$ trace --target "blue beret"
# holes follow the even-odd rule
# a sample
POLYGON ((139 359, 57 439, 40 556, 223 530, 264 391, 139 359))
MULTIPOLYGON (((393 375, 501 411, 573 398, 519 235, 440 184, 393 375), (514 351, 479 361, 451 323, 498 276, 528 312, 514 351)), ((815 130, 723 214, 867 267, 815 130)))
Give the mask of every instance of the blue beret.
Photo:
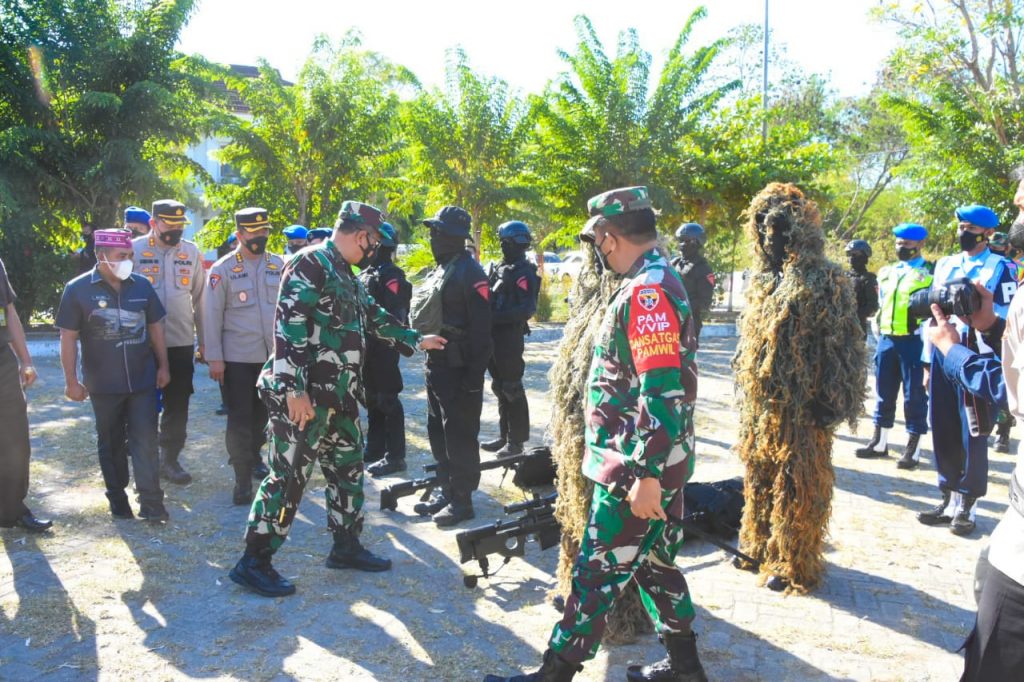
POLYGON ((125 209, 124 217, 125 223, 143 223, 148 224, 151 219, 150 213, 144 209, 134 206, 130 206, 125 209))
POLYGON ((902 223, 893 228, 893 233, 895 237, 915 241, 925 240, 928 236, 928 231, 924 226, 912 223, 902 223))
POLYGON ((306 227, 295 224, 297 225, 292 225, 284 229, 283 232, 287 239, 307 239, 308 231, 306 227))
POLYGON ((956 211, 956 217, 961 221, 969 223, 985 229, 991 229, 999 226, 999 219, 996 213, 991 209, 985 206, 979 205, 960 206, 956 211))
POLYGON ((308 239, 323 238, 323 239, 330 238, 333 233, 333 228, 320 227, 322 228, 317 228, 308 231, 307 237, 308 239))
POLYGON ((226 241, 227 244, 232 244, 237 241, 237 237, 236 234, 232 233, 228 237, 226 241))

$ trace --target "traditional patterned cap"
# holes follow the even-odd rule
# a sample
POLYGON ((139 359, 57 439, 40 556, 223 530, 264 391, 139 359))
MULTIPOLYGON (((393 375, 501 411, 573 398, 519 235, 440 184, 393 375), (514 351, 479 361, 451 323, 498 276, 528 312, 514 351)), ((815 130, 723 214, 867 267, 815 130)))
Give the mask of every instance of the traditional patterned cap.
POLYGON ((248 207, 235 212, 234 217, 237 228, 242 229, 248 232, 253 232, 271 227, 267 210, 263 208, 255 207, 248 207))
POLYGON ((351 200, 347 200, 343 202, 338 214, 335 227, 339 227, 343 221, 351 222, 361 224, 379 233, 379 229, 384 220, 384 215, 381 210, 371 205, 356 201, 351 200))
POLYGON ((594 241, 594 226, 602 219, 652 207, 647 186, 635 186, 631 187, 614 189, 595 196, 588 200, 588 210, 590 217, 580 234, 580 239, 590 242, 594 241))
POLYGON ((127 223, 143 223, 148 224, 151 219, 150 213, 144 209, 134 206, 130 206, 125 209, 124 216, 124 221, 127 223))
POLYGON ((308 230, 304 226, 295 224, 288 227, 283 230, 283 233, 287 239, 292 240, 307 239, 308 235, 308 230))
POLYGON ((186 216, 186 208, 184 204, 175 200, 169 199, 152 202, 152 215, 161 220, 169 224, 176 225, 183 225, 191 223, 186 216))
POLYGON ((133 233, 128 230, 117 230, 98 230, 93 233, 95 247, 107 247, 131 249, 133 233))
POLYGON ((903 223, 894 227, 892 231, 895 237, 915 241, 925 240, 928 236, 928 231, 924 226, 912 223, 903 223))
POLYGON ((959 220, 982 228, 989 229, 995 228, 999 226, 999 219, 996 213, 988 207, 980 205, 970 205, 957 208, 956 212, 956 216, 959 220))

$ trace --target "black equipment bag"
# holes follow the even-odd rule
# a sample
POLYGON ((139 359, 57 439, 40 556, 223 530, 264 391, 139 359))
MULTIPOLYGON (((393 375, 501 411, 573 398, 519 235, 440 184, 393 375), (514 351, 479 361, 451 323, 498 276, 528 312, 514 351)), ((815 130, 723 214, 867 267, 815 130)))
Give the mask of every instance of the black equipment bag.
POLYGON ((730 539, 736 536, 740 526, 744 504, 743 480, 739 477, 721 481, 705 483, 701 482, 687 483, 684 488, 684 515, 693 523, 707 533, 725 539, 730 539))
POLYGON ((527 451, 523 460, 516 464, 513 480, 514 485, 523 488, 527 488, 554 484, 556 471, 551 451, 548 446, 531 448, 527 451))

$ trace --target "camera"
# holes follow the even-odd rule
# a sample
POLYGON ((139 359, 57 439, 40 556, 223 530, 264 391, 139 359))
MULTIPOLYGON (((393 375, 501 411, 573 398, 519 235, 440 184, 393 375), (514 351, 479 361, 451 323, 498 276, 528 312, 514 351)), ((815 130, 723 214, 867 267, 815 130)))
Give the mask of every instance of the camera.
POLYGON ((917 319, 926 319, 932 316, 930 305, 937 304, 945 315, 962 317, 971 315, 981 309, 981 298, 970 279, 962 277, 950 281, 940 288, 936 289, 923 289, 911 294, 908 311, 910 316, 917 319))

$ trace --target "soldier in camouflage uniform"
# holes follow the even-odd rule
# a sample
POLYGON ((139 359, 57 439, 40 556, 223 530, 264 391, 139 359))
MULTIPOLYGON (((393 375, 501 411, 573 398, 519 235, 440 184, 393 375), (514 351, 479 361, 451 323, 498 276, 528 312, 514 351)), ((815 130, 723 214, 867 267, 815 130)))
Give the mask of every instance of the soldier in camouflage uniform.
POLYGON ((258 386, 270 414, 271 471, 261 485, 249 514, 245 554, 230 573, 231 579, 267 597, 292 594, 296 588, 271 567, 271 558, 287 537, 313 465, 318 461, 327 481, 326 497, 329 526, 335 541, 326 566, 371 571, 389 570, 391 562, 364 549, 358 540, 362 528, 363 480, 363 452, 357 405, 364 400, 361 376, 367 334, 392 343, 408 355, 415 348, 440 349, 444 340, 424 336, 403 326, 368 295, 350 267, 368 267, 381 237, 382 211, 370 205, 346 200, 340 210, 334 235, 321 245, 305 249, 287 264, 281 286, 275 322, 275 347, 260 376, 258 386))
MULTIPOLYGON (((693 407, 697 384, 694 325, 680 276, 658 250, 655 217, 646 187, 611 190, 588 201, 590 217, 580 239, 591 244, 600 263, 625 277, 605 314, 604 327, 595 345, 586 406, 587 431, 583 473, 595 483, 589 522, 574 570, 573 587, 560 622, 555 627, 540 671, 507 679, 516 682, 568 680, 596 653, 614 600, 631 577, 637 581, 645 605, 670 655, 652 666, 630 666, 628 680, 706 680, 696 649, 696 637, 690 626, 695 614, 684 577, 673 561, 683 541, 682 529, 666 524, 666 512, 683 515, 682 488, 694 470, 693 407)), ((499 682, 505 678, 487 676, 488 682, 499 682)))

